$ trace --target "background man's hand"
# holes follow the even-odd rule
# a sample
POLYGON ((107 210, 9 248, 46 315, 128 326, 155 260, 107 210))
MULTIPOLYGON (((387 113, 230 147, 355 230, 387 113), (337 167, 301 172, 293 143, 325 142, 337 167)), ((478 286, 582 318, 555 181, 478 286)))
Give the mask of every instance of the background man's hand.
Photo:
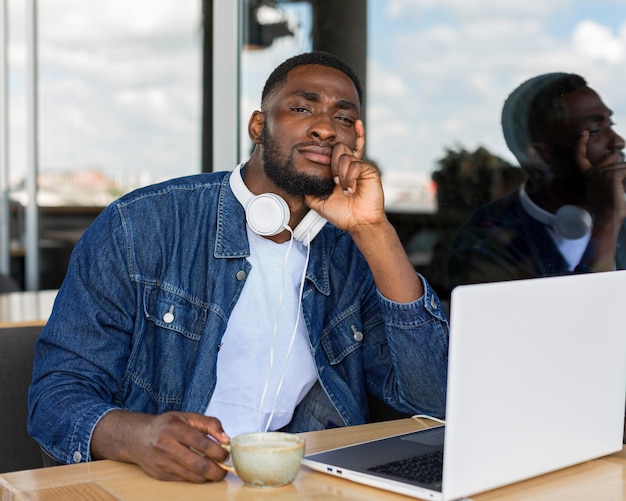
POLYGON ((585 131, 581 136, 576 145, 576 161, 580 170, 586 178, 586 197, 595 222, 610 222, 621 223, 626 216, 625 186, 626 176, 626 165, 622 151, 617 150, 605 156, 593 165, 587 156, 587 142, 589 138, 589 132, 585 131))

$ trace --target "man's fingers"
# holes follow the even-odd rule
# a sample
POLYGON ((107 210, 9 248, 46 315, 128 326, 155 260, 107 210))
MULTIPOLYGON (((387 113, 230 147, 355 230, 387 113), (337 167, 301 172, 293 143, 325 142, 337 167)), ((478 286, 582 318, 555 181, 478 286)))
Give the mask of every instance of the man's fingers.
POLYGON ((356 143, 355 148, 352 153, 357 159, 361 160, 364 156, 365 144, 365 131, 364 126, 362 120, 357 120, 355 123, 356 139, 356 143))
POLYGON ((187 480, 195 482, 203 482, 207 480, 213 481, 222 479, 228 473, 213 460, 224 462, 228 457, 228 452, 218 445, 222 452, 219 454, 224 456, 218 458, 216 453, 209 456, 204 455, 197 451, 189 448, 180 455, 178 459, 182 467, 180 474, 185 475, 187 480))
POLYGON ((192 427, 206 435, 209 435, 221 443, 229 443, 230 439, 223 429, 221 422, 216 418, 193 413, 183 413, 186 420, 192 427))
MULTIPOLYGON (((215 418, 193 413, 184 413, 183 417, 189 426, 182 430, 179 436, 179 440, 185 448, 195 452, 197 456, 203 456, 220 461, 224 461, 228 457, 228 453, 220 444, 225 444, 229 442, 229 438, 223 430, 221 422, 215 418)), ((185 455, 187 458, 194 459, 194 456, 185 455)))
POLYGON ((197 483, 203 483, 207 481, 216 481, 220 480, 226 476, 227 472, 218 466, 214 461, 189 450, 189 452, 175 458, 170 457, 168 463, 163 463, 155 462, 156 469, 149 473, 156 478, 160 480, 175 481, 187 481, 197 483))

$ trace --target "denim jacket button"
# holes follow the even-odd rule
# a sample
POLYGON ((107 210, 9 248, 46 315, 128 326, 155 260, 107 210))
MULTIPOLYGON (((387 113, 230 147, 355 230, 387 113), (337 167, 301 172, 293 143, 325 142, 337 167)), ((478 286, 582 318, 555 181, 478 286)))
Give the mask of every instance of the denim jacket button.
POLYGON ((80 463, 82 460, 82 454, 79 452, 81 451, 75 451, 73 455, 73 461, 76 463, 80 463))
POLYGON ((173 313, 168 311, 163 316, 163 321, 168 324, 172 323, 174 319, 174 317, 173 313))
POLYGON ((361 342, 363 339, 363 333, 357 329, 355 325, 352 325, 351 328, 353 332, 353 339, 358 342, 361 342))
POLYGON ((242 270, 241 270, 237 272, 236 277, 237 280, 240 281, 244 280, 246 277, 246 272, 242 270))
POLYGON ((431 298, 430 303, 432 308, 436 310, 438 309, 438 307, 435 300, 434 296, 431 296, 431 298))

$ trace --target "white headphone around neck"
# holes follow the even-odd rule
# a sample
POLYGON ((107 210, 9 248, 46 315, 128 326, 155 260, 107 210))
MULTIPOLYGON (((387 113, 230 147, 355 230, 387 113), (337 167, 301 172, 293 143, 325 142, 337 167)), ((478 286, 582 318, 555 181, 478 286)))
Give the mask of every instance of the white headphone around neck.
MULTIPOLYGON (((275 193, 265 193, 255 196, 246 186, 241 175, 241 168, 243 164, 238 164, 230 175, 230 186, 234 194, 245 210, 247 223, 254 232, 262 236, 273 236, 289 228, 290 209, 284 199, 275 193)), ((293 231, 293 237, 306 245, 316 236, 326 223, 326 219, 311 209, 293 231)))
POLYGON ((583 237, 591 230, 593 222, 590 213, 581 207, 574 205, 564 205, 559 208, 556 213, 551 213, 540 207, 531 200, 525 190, 523 184, 520 189, 520 198, 523 206, 527 213, 540 222, 550 227, 560 236, 569 240, 575 240, 583 237))

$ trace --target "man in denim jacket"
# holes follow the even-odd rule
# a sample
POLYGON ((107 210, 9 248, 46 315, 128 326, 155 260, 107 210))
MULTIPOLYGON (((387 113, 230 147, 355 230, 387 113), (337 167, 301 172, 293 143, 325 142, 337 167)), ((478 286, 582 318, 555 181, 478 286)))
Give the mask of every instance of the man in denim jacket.
POLYGON ((256 148, 244 168, 244 183, 253 194, 279 194, 286 202, 288 223, 275 234, 261 237, 251 232, 242 203, 234 193, 229 179, 242 173, 218 172, 187 177, 140 189, 121 198, 102 213, 77 244, 51 316, 36 348, 33 382, 29 394, 29 431, 47 453, 64 464, 103 458, 135 463, 156 479, 201 481, 222 479, 225 474, 211 459, 224 460, 227 453, 215 442, 228 443, 229 422, 257 420, 257 407, 275 403, 263 428, 296 432, 368 422, 368 392, 402 412, 443 415, 445 400, 448 326, 438 298, 425 280, 415 272, 385 214, 379 170, 363 160, 365 137, 360 117, 361 87, 352 70, 332 55, 312 52, 287 60, 272 73, 263 90, 261 111, 253 112, 248 128, 256 148), (328 221, 313 240, 293 241, 293 230, 311 209, 328 221), (279 287, 279 299, 262 282, 281 282, 263 269, 276 264, 278 251, 286 263, 297 260, 297 278, 284 278, 288 263, 275 268, 289 286, 279 287), (268 389, 267 365, 275 372, 286 371, 276 388, 268 389), (223 410, 244 408, 252 397, 251 413, 223 410), (266 309, 249 298, 274 305, 266 309))

